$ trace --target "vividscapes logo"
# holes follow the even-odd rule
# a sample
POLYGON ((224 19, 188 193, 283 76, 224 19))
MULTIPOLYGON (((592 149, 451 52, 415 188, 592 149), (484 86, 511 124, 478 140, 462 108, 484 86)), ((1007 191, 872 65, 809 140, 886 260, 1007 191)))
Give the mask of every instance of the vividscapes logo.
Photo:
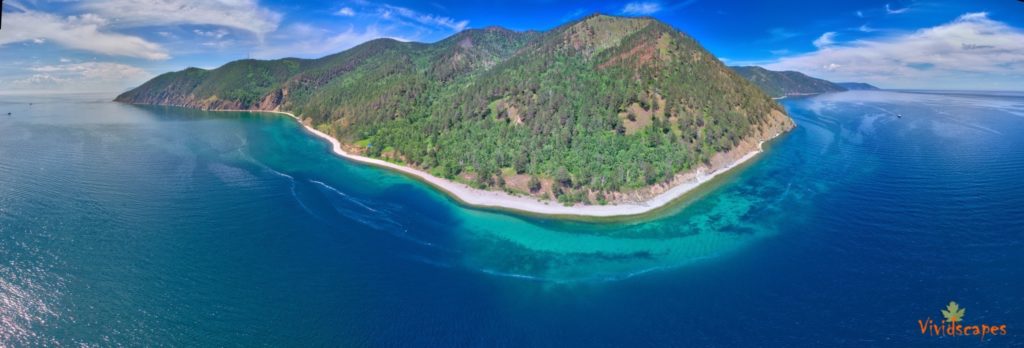
POLYGON ((923 320, 918 320, 919 327, 922 335, 933 336, 979 336, 982 341, 987 335, 997 336, 1003 336, 1007 335, 1007 329, 1006 324, 988 324, 972 325, 964 324, 963 321, 966 309, 961 307, 955 302, 951 301, 946 308, 940 311, 944 319, 939 322, 935 322, 930 316, 923 320))

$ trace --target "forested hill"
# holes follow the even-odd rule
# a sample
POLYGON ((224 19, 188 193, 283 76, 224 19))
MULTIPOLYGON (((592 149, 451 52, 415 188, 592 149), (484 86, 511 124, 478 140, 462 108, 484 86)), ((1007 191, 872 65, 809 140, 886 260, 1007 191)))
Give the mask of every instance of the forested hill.
POLYGON ((826 80, 811 77, 799 72, 793 71, 774 71, 755 66, 733 66, 732 69, 759 87, 766 93, 773 97, 780 97, 794 95, 803 95, 845 91, 847 88, 826 80))
POLYGON ((680 173, 712 160, 715 154, 750 145, 792 127, 782 108, 761 91, 728 68, 690 37, 654 19, 594 15, 542 32, 517 32, 495 27, 467 30, 432 44, 399 42, 387 39, 374 40, 321 59, 239 60, 211 70, 191 68, 157 77, 115 99, 124 103, 172 105, 206 109, 284 110, 344 142, 347 150, 424 169, 434 174, 484 187, 554 197, 565 203, 619 201, 638 196, 625 194, 677 179, 680 173))

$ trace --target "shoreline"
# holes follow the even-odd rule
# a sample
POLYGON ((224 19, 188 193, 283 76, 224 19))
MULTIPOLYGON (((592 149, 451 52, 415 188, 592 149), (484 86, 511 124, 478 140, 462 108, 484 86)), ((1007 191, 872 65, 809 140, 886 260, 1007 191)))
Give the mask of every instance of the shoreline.
POLYGON ((702 166, 691 172, 692 178, 640 203, 611 204, 607 205, 583 205, 565 206, 553 200, 545 202, 531 196, 514 196, 505 192, 476 189, 464 184, 437 177, 421 170, 396 164, 382 160, 349 153, 343 150, 340 141, 306 124, 294 114, 282 111, 256 110, 204 110, 208 111, 270 113, 287 115, 296 121, 309 133, 331 144, 331 150, 336 155, 356 162, 385 168, 411 176, 443 192, 460 203, 473 208, 491 209, 549 217, 588 218, 617 218, 643 215, 667 206, 716 177, 733 169, 747 162, 763 152, 763 142, 779 137, 782 131, 768 139, 759 141, 756 150, 749 152, 721 168, 709 171, 707 166, 702 166))

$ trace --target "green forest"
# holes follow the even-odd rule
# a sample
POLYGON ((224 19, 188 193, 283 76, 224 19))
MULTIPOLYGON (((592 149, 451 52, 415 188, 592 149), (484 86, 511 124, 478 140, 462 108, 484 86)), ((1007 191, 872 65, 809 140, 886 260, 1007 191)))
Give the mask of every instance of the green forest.
POLYGON ((467 182, 479 188, 506 189, 506 179, 528 177, 525 190, 540 196, 544 182, 561 203, 604 203, 605 192, 624 191, 658 183, 709 160, 713 154, 731 149, 764 124, 772 111, 783 109, 755 86, 732 71, 690 37, 651 18, 629 18, 595 15, 543 32, 517 32, 501 28, 469 29, 433 44, 399 42, 387 39, 371 41, 337 54, 313 60, 291 58, 269 61, 249 60, 235 61, 213 70, 192 69, 164 74, 116 98, 125 103, 174 105, 210 109, 280 110, 295 113, 363 154, 427 170, 437 176, 467 182))
POLYGON ((846 87, 829 81, 808 76, 802 73, 795 71, 774 71, 755 66, 736 66, 730 68, 756 85, 772 97, 781 97, 789 95, 802 95, 846 91, 846 87))

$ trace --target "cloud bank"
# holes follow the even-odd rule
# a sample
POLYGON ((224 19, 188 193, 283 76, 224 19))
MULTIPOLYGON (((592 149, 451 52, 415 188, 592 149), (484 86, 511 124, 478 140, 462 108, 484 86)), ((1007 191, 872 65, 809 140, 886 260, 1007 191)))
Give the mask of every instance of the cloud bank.
POLYGON ((317 58, 342 51, 370 40, 381 38, 389 38, 401 41, 410 41, 402 37, 388 34, 388 30, 383 30, 375 26, 371 26, 361 31, 351 27, 344 31, 335 32, 305 24, 297 24, 283 28, 276 36, 291 39, 285 44, 266 46, 253 53, 254 58, 266 59, 286 57, 317 58))
POLYGON ((140 68, 124 64, 108 62, 69 62, 65 62, 60 64, 35 66, 28 68, 32 75, 3 82, 14 90, 35 91, 49 93, 89 91, 93 92, 120 91, 140 83, 154 76, 140 68))
POLYGON ((107 55, 123 56, 156 60, 170 59, 168 52, 159 45, 139 37, 115 33, 104 30, 108 23, 106 19, 94 14, 86 14, 75 16, 60 17, 55 15, 20 8, 19 12, 9 12, 4 14, 4 27, 0 34, 0 46, 20 42, 33 42, 39 44, 51 41, 60 45, 107 55))
POLYGON ((81 9, 111 19, 112 26, 121 27, 146 27, 183 24, 206 25, 215 25, 247 31, 262 36, 277 29, 282 17, 281 14, 262 7, 254 0, 103 0, 105 1, 84 2, 79 5, 81 9))
POLYGON ((456 20, 448 17, 424 13, 419 12, 405 7, 395 6, 385 4, 380 9, 380 16, 385 19, 393 19, 397 17, 427 26, 432 27, 440 27, 449 29, 456 32, 464 30, 470 23, 466 20, 456 20))
POLYGON ((936 85, 970 88, 1009 88, 1024 89, 1024 31, 1001 22, 990 19, 986 12, 964 14, 948 23, 907 33, 895 34, 873 39, 865 39, 842 43, 834 42, 834 35, 827 33, 813 42, 819 49, 809 53, 781 58, 761 65, 774 70, 796 70, 815 76, 833 80, 867 81, 897 88, 936 85))

